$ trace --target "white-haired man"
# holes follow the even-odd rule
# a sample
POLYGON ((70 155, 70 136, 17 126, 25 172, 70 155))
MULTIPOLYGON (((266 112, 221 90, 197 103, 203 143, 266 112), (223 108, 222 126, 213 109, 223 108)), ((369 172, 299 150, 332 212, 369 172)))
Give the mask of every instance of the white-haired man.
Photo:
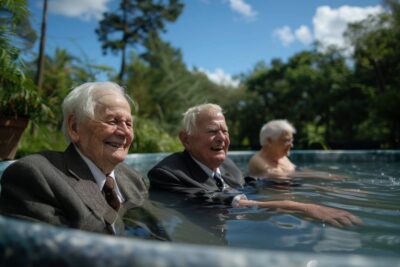
POLYGON ((249 175, 257 177, 287 177, 288 174, 295 171, 295 165, 289 160, 288 156, 293 145, 293 136, 296 132, 295 128, 286 120, 272 120, 265 124, 260 131, 260 141, 261 149, 253 155, 248 164, 249 175))
POLYGON ((125 226, 122 219, 127 212, 143 212, 148 205, 147 200, 148 192, 141 175, 137 172, 123 163, 134 137, 130 101, 129 97, 125 95, 123 88, 112 82, 94 82, 80 85, 71 91, 63 101, 63 131, 70 144, 64 152, 47 151, 27 156, 18 160, 12 164, 4 171, 1 181, 0 212, 4 215, 16 218, 95 232, 114 234, 123 234, 125 226))
POLYGON ((279 187, 279 183, 282 182, 280 185, 285 186, 285 182, 291 183, 290 181, 292 177, 303 178, 315 178, 337 180, 343 179, 343 176, 335 175, 321 171, 306 169, 296 170, 296 166, 289 160, 290 151, 293 146, 294 134, 296 133, 296 129, 286 120, 272 120, 263 125, 260 131, 259 140, 261 147, 262 148, 250 158, 248 165, 248 174, 253 177, 262 178, 266 178, 276 182, 279 187))

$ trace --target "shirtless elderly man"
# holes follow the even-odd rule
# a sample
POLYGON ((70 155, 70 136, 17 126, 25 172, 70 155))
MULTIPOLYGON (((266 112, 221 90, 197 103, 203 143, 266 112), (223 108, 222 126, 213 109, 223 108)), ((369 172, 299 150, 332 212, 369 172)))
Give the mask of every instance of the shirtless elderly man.
POLYGON ((261 177, 283 177, 295 171, 295 165, 289 160, 288 156, 293 145, 293 136, 296 132, 295 128, 286 120, 272 120, 264 125, 261 129, 260 134, 260 145, 263 147, 254 155, 253 155, 249 162, 248 168, 250 176, 261 177))
POLYGON ((303 178, 316 178, 336 180, 344 179, 344 177, 320 171, 312 170, 308 169, 296 170, 296 166, 289 160, 290 151, 293 146, 294 134, 296 133, 296 129, 286 120, 271 120, 262 127, 260 131, 260 144, 262 147, 259 151, 252 156, 248 164, 248 172, 250 176, 260 178, 267 178, 277 180, 286 180, 292 177, 303 178))

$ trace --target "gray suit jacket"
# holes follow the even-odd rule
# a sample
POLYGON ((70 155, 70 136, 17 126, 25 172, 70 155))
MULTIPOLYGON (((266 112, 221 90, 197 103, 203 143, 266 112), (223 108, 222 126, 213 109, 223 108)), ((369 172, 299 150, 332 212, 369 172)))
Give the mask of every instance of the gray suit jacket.
POLYGON ((232 198, 241 192, 235 189, 242 188, 245 182, 239 169, 231 159, 227 158, 220 167, 221 175, 225 182, 229 185, 229 189, 223 192, 219 192, 218 188, 213 178, 209 177, 193 159, 187 151, 183 151, 169 155, 151 169, 148 173, 148 177, 150 180, 150 190, 155 191, 166 191, 180 193, 191 199, 200 200, 206 203, 231 205, 232 198))
MULTIPOLYGON (((50 151, 32 155, 22 158, 11 165, 4 171, 1 181, 0 212, 4 215, 27 220, 41 222, 95 232, 108 233, 110 228, 106 225, 114 223, 117 234, 122 234, 124 230, 123 216, 129 211, 131 216, 129 221, 137 221, 143 225, 156 223, 151 211, 145 210, 149 206, 147 189, 140 174, 124 164, 119 164, 115 169, 116 182, 126 201, 122 204, 118 213, 108 205, 99 188, 89 168, 71 144, 65 152, 58 152, 50 151), (140 221, 143 214, 147 221, 140 221)), ((148 225, 149 230, 156 226, 148 225)))

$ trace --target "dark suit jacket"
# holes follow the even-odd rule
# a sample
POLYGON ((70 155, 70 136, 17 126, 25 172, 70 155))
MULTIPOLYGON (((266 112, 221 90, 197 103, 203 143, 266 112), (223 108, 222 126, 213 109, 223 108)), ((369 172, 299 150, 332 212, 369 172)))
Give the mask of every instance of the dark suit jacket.
POLYGON ((193 159, 187 151, 183 151, 169 155, 151 169, 148 173, 148 177, 150 180, 150 190, 159 191, 165 191, 181 193, 192 199, 198 199, 208 203, 222 203, 230 206, 233 197, 240 193, 237 189, 244 185, 244 181, 241 172, 231 159, 227 158, 220 167, 221 175, 225 182, 229 185, 229 189, 223 192, 219 192, 218 188, 213 178, 209 177, 193 159))
MULTIPOLYGON (((147 206, 148 192, 141 175, 125 164, 119 164, 115 169, 116 182, 125 199, 118 213, 108 205, 99 188, 89 168, 71 144, 65 152, 58 152, 50 151, 32 155, 22 158, 11 165, 4 171, 1 181, 0 212, 4 215, 27 220, 41 222, 95 232, 107 233, 110 229, 105 225, 114 223, 118 233, 123 233, 124 225, 122 218, 128 210, 143 213, 143 208, 147 206)), ((146 213, 147 218, 152 217, 146 213)))

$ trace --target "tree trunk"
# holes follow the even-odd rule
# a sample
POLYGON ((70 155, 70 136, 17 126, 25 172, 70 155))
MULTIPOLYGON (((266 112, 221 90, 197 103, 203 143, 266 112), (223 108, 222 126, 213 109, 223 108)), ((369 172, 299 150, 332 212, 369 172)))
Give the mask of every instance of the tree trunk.
POLYGON ((122 51, 122 56, 120 70, 118 77, 118 81, 120 85, 122 83, 125 70, 125 61, 126 47, 124 43, 122 51))
POLYGON ((124 0, 123 7, 124 5, 123 12, 123 29, 122 50, 122 57, 120 71, 118 77, 118 81, 120 84, 122 83, 125 71, 126 50, 127 44, 127 36, 129 31, 128 27, 127 16, 127 11, 128 13, 126 6, 127 4, 124 0))
POLYGON ((41 33, 39 51, 39 55, 37 67, 36 84, 39 91, 42 87, 43 80, 44 64, 44 55, 45 45, 46 33, 47 13, 48 0, 44 0, 43 9, 42 20, 41 29, 41 33))

